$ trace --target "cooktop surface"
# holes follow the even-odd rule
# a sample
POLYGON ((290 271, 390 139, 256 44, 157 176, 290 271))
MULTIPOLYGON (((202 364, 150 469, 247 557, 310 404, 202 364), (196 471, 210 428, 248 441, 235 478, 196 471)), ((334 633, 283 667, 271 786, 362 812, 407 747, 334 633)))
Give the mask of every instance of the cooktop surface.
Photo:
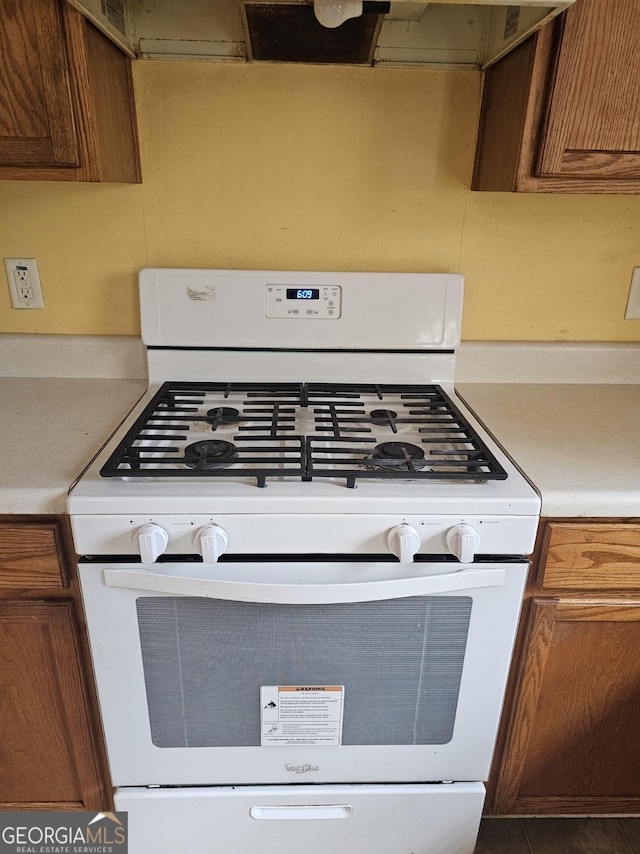
POLYGON ((507 473, 448 394, 438 385, 347 383, 318 383, 164 382, 125 434, 100 471, 101 477, 150 478, 254 478, 258 486, 265 486, 270 479, 296 479, 304 481, 327 478, 344 479, 351 488, 361 479, 396 480, 486 481, 507 479, 507 473))

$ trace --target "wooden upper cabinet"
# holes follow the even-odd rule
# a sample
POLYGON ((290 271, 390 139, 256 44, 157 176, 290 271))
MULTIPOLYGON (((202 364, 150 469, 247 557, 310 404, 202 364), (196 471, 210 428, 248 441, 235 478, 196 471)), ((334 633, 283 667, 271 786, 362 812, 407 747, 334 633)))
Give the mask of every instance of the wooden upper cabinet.
POLYGON ((556 20, 489 69, 485 81, 472 189, 496 191, 618 193, 640 193, 640 8, 637 0, 576 0, 575 4, 556 20))
POLYGON ((640 7, 636 0, 578 0, 579 6, 567 13, 550 102, 548 125, 540 153, 539 175, 562 175, 595 178, 640 179, 640 7))
POLYGON ((17 179, 139 182, 140 175, 130 59, 64 0, 2 0, 0 9, 0 178, 17 179))
POLYGON ((79 165, 79 155, 76 138, 68 68, 65 51, 60 49, 65 44, 60 12, 55 2, 42 2, 35 0, 5 0, 1 8, 0 46, 3 59, 0 67, 0 158, 3 164, 24 164, 79 165))

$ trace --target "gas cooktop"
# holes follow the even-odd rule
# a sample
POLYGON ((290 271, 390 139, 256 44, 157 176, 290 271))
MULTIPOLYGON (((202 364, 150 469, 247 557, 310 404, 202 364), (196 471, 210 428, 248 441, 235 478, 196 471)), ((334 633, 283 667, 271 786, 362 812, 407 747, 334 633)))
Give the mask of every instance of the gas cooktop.
POLYGON ((128 430, 99 473, 104 477, 183 478, 254 477, 258 486, 265 486, 268 479, 297 479, 305 481, 321 478, 345 479, 350 488, 360 479, 385 479, 463 481, 505 480, 506 472, 463 414, 439 385, 398 384, 197 382, 165 382, 128 430))
POLYGON ((133 548, 132 532, 147 524, 161 525, 169 535, 168 555, 192 552, 194 535, 203 527, 224 522, 234 553, 386 553, 387 544, 381 532, 407 522, 421 531, 422 554, 446 552, 444 537, 451 526, 469 523, 480 527, 486 554, 522 554, 531 546, 541 500, 508 456, 457 394, 454 383, 456 350, 460 342, 463 280, 455 274, 155 269, 140 272, 141 331, 146 351, 149 382, 147 391, 71 488, 67 504, 80 554, 127 553, 133 548))

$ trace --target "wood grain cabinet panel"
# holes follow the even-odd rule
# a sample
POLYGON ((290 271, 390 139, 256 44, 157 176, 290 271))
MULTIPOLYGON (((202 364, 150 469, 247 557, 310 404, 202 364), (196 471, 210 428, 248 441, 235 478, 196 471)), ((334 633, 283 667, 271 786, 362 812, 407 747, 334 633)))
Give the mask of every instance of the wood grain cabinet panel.
POLYGON ((79 154, 75 132, 69 70, 64 47, 64 34, 61 14, 57 3, 40 0, 3 0, 0 15, 0 48, 2 59, 0 66, 0 160, 2 164, 41 164, 79 166, 79 154))
POLYGON ((640 602, 590 602, 534 599, 530 620, 530 633, 518 690, 518 700, 499 780, 495 811, 499 813, 522 813, 541 814, 638 812, 640 808, 640 667, 640 602))
POLYGON ((595 520, 557 520, 542 523, 532 579, 527 593, 489 790, 488 812, 500 815, 536 814, 545 815, 640 813, 640 525, 637 520, 606 522, 595 520))
POLYGON ((88 673, 88 648, 83 628, 77 580, 73 571, 70 538, 63 519, 55 517, 3 517, 0 521, 0 578, 10 583, 0 584, 0 809, 108 810, 112 808, 112 799, 95 700, 95 692, 88 673))
POLYGON ((58 553, 57 528, 56 524, 0 523, 0 589, 49 588, 63 588, 67 583, 58 553))
POLYGON ((0 8, 0 178, 13 179, 139 182, 140 173, 130 60, 65 0, 3 0, 0 8))
POLYGON ((489 69, 485 81, 472 189, 498 191, 620 193, 640 193, 640 50, 640 11, 637 0, 578 0, 563 15, 489 69))
POLYGON ((0 729, 3 735, 0 741, 0 802, 4 808, 27 809, 83 809, 88 803, 95 807, 99 801, 98 775, 91 749, 89 720, 81 676, 72 603, 64 600, 51 601, 0 601, 0 682, 3 686, 0 704, 0 729))
POLYGON ((542 584, 544 588, 560 588, 580 590, 640 590, 640 525, 628 524, 586 523, 553 523, 548 526, 549 536, 542 584))

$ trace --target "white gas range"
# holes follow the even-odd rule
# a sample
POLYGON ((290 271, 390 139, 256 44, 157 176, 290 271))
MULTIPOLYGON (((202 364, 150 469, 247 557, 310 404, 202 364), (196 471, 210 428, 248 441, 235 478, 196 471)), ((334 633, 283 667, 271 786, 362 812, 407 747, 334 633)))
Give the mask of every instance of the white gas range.
POLYGON ((454 275, 322 273, 149 269, 140 274, 142 328, 149 364, 149 390, 71 491, 68 505, 77 553, 85 555, 79 569, 117 807, 129 811, 132 853, 192 851, 206 837, 214 850, 243 852, 347 850, 369 854, 469 854, 473 851, 526 574, 538 523, 539 497, 456 395, 453 380, 462 308, 462 278, 454 275))

